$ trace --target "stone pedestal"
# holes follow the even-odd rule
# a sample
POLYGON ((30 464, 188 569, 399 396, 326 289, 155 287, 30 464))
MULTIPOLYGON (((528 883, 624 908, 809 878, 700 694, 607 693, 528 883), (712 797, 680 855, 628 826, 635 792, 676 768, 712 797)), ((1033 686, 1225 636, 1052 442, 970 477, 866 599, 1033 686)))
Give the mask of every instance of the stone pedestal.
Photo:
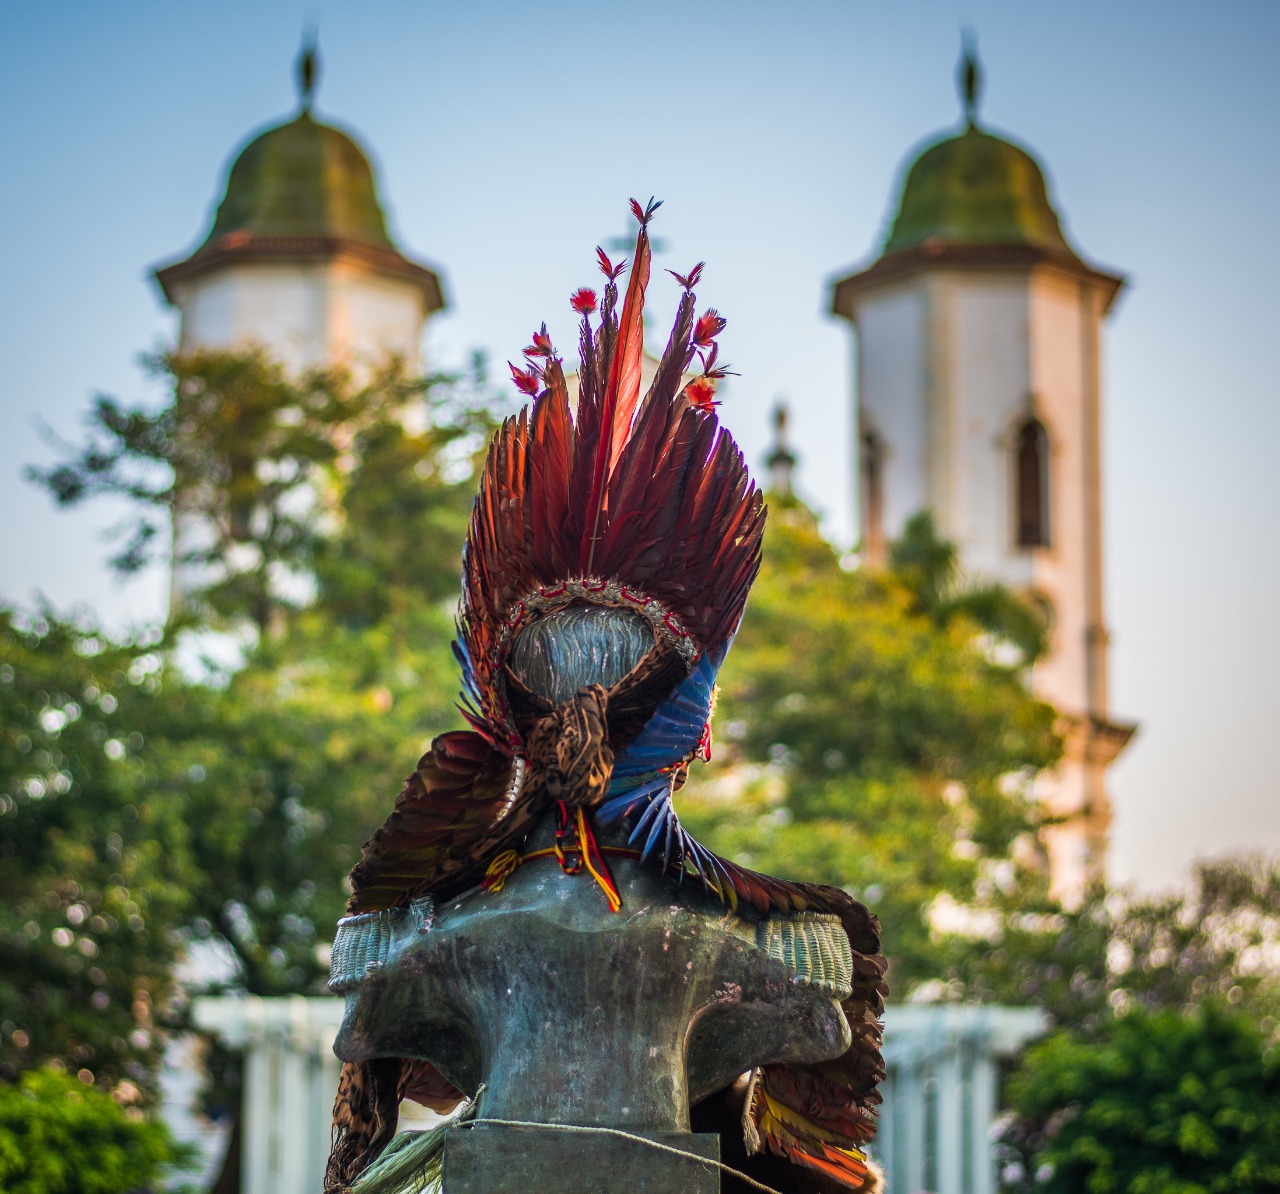
MULTIPOLYGON (((446 1140, 443 1162, 443 1187, 447 1194, 613 1194, 713 1194, 719 1190, 719 1170, 714 1166, 611 1134, 566 1133, 550 1127, 538 1130, 483 1124, 452 1129, 446 1140)), ((719 1137, 685 1132, 636 1133, 650 1141, 713 1161, 719 1161, 719 1137)))

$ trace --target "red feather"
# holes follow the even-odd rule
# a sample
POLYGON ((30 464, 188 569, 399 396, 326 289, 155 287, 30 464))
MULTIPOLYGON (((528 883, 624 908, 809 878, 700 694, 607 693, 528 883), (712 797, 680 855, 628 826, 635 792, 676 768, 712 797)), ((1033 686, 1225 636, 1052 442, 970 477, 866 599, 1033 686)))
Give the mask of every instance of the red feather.
POLYGON ((686 291, 692 290, 699 282, 705 263, 700 262, 690 271, 688 275, 682 275, 672 270, 667 271, 677 280, 686 291))
POLYGON ((523 350, 525 357, 550 357, 553 351, 545 323, 543 323, 540 330, 534 333, 531 345, 523 350))
POLYGON ((597 247, 597 252, 600 269, 610 282, 616 281, 617 278, 626 267, 626 260, 624 259, 614 266, 609 258, 602 248, 597 247))
MULTIPOLYGON (((643 310, 645 290, 649 279, 651 255, 645 220, 642 219, 636 246, 635 259, 619 323, 618 337, 613 351, 610 373, 601 402, 600 435, 586 510, 590 533, 586 544, 585 573, 593 575, 596 544, 605 494, 605 482, 626 441, 639 396, 639 387, 643 348, 643 310)), ((633 199, 633 209, 639 208, 633 199)))
POLYGON ((709 414, 715 406, 719 404, 714 398, 715 390, 714 380, 706 376, 693 379, 685 388, 684 393, 695 407, 709 414))
POLYGON ((521 392, 530 395, 536 395, 541 389, 541 377, 537 370, 531 366, 528 370, 522 370, 508 361, 514 383, 521 392))
POLYGON ((710 345, 715 336, 721 332, 727 324, 727 320, 722 317, 713 309, 708 309, 697 321, 693 335, 693 342, 700 347, 705 347, 710 345))

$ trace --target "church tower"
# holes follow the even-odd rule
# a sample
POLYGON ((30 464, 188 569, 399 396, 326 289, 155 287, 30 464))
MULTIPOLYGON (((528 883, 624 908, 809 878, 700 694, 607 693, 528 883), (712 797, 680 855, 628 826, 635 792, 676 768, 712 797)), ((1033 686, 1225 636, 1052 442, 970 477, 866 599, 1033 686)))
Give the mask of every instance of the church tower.
POLYGON ((1121 276, 1086 262, 1065 237, 1039 165, 1029 152, 979 126, 976 110, 980 79, 976 62, 967 51, 961 68, 966 120, 961 130, 930 143, 909 165, 889 235, 874 262, 835 283, 832 309, 856 328, 859 506, 864 552, 876 563, 913 513, 930 510, 941 535, 955 543, 968 574, 1001 582, 1042 605, 1051 621, 1050 648, 1031 676, 1034 691, 1064 714, 1066 750, 1058 770, 1038 780, 1036 792, 1060 822, 1044 832, 1054 894, 1069 901, 1104 873, 1111 809, 1105 774, 1136 728, 1112 721, 1108 705, 1108 634, 1103 607, 1101 436, 1101 327, 1125 282, 1121 276))
POLYGON ((394 354, 417 367, 424 321, 445 305, 439 277, 433 270, 404 256, 389 236, 369 159, 352 135, 312 117, 317 68, 316 51, 308 46, 299 59, 300 110, 294 118, 254 135, 233 159, 223 197, 207 237, 191 255, 155 269, 164 298, 181 313, 179 348, 229 348, 259 346, 294 370, 340 363, 359 368, 394 354))
MULTIPOLYGON (((311 110, 319 66, 314 46, 305 46, 298 62, 300 109, 294 118, 253 135, 234 157, 209 235, 188 257, 158 267, 154 274, 165 298, 180 314, 179 350, 263 350, 293 373, 336 365, 346 366, 357 376, 395 356, 413 373, 421 368, 421 341, 426 320, 445 305, 439 276, 432 269, 405 256, 390 237, 368 155, 348 132, 315 119, 311 110)), ((177 508, 173 518, 174 557, 170 586, 170 615, 181 609, 187 596, 235 566, 229 559, 215 565, 195 561, 213 542, 207 519, 177 508)))

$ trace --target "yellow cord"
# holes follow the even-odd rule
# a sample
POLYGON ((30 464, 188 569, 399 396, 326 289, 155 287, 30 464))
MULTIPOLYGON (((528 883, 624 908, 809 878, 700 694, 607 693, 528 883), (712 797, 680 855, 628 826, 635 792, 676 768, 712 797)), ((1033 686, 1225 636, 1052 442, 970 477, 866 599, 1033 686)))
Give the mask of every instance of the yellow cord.
POLYGON ((612 912, 618 912, 621 907, 620 897, 613 887, 595 868, 590 859, 590 853, 587 844, 590 840, 585 820, 585 810, 580 806, 576 811, 579 840, 580 855, 590 873, 605 894, 612 912))
MULTIPOLYGON (((501 893, 507 881, 525 862, 554 855, 563 861, 563 855, 560 849, 553 847, 541 849, 521 856, 515 849, 508 849, 496 855, 487 868, 482 884, 483 890, 492 894, 501 893)), ((592 865, 585 846, 585 818, 583 810, 577 810, 580 854, 590 873, 606 895, 611 911, 619 911, 621 907, 620 897, 601 874, 592 865)), ((605 846, 601 848, 601 854, 615 854, 623 857, 640 858, 641 851, 635 849, 605 846)))

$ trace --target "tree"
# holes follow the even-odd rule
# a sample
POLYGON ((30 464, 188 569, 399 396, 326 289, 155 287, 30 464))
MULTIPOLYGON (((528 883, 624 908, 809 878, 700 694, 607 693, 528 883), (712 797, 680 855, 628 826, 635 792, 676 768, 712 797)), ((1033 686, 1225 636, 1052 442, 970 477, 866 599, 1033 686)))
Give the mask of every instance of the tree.
POLYGON ((146 737, 161 711, 158 680, 159 659, 147 642, 118 644, 44 615, 29 618, 0 610, 0 1077, 13 1081, 21 1071, 53 1062, 100 1086, 139 1098, 160 1055, 157 1022, 168 999, 179 927, 189 908, 190 841, 182 809, 157 790, 145 758, 146 737))
POLYGON ((964 576, 956 546, 938 537, 931 512, 925 510, 909 518, 900 538, 890 543, 889 568, 911 595, 913 609, 930 617, 937 624, 944 627, 961 618, 1017 649, 1023 665, 1034 663, 1047 650, 1047 609, 997 583, 978 582, 964 576))
POLYGON ((0 1084, 0 1186, 9 1194, 120 1194, 149 1187, 161 1177, 164 1169, 181 1157, 163 1124, 133 1116, 110 1097, 50 1068, 27 1071, 15 1084, 0 1084))
POLYGON ((1008 1135, 1023 1147, 1030 1160, 1006 1165, 1007 1185, 1052 1194, 1104 1194, 1125 1191, 1135 1194, 1229 1194, 1280 1189, 1280 1056, 1249 1016, 1212 1001, 1191 1012, 1133 1010, 1115 1021, 1105 1040, 1085 1042, 1064 1029, 1029 1049, 1008 1088, 1015 1121, 1008 1135))
POLYGON ((124 544, 110 562, 119 573, 135 573, 158 558, 169 558, 173 567, 199 579, 206 616, 249 616, 261 631, 270 624, 279 570, 295 568, 306 559, 314 530, 315 504, 304 499, 320 468, 332 465, 337 455, 335 432, 355 414, 329 376, 315 374, 299 387, 291 384, 282 367, 262 354, 199 350, 145 358, 147 370, 164 381, 171 400, 157 411, 125 406, 112 396, 98 395, 88 418, 89 434, 83 446, 55 468, 27 470, 65 507, 105 494, 132 498, 135 511, 118 530, 124 544))
MULTIPOLYGON (((1213 1133, 1226 1128, 1235 1113, 1218 1101, 1217 1081, 1234 1081, 1230 1048, 1223 1051, 1223 1070, 1210 1081, 1203 1059, 1184 1048, 1187 1033, 1202 1033, 1209 1048, 1218 1034, 1235 1041, 1240 1025, 1271 1046, 1280 1027, 1280 987, 1274 961, 1280 954, 1280 871, 1272 861, 1249 857, 1200 863, 1193 889, 1185 894, 1143 898, 1098 889, 1076 910, 1006 904, 983 940, 950 939, 946 973, 954 997, 1037 1005, 1058 1032, 1020 1059, 1000 1146, 1011 1190, 1047 1188, 1027 1175, 1061 1173, 1060 1157, 1072 1157, 1064 1189, 1202 1190, 1271 1188, 1250 1170, 1211 1164, 1214 1145, 1205 1144, 1207 1163, 1200 1171, 1172 1143, 1174 1129, 1200 1135, 1195 1115, 1202 1115, 1213 1133), (1147 1056, 1169 1087, 1158 1097, 1135 1085, 1126 1108, 1116 1102, 1128 1057, 1147 1056), (1147 1168, 1120 1177, 1117 1158, 1142 1159, 1147 1168), (1094 1089, 1092 1066, 1101 1066, 1116 1089, 1094 1089), (1201 1104, 1198 1113, 1170 1102, 1190 1091, 1201 1104), (1101 1132, 1102 1124, 1131 1131, 1132 1137, 1101 1132), (1083 1159, 1096 1161, 1100 1168, 1081 1177, 1083 1159), (1192 1183, 1164 1185, 1168 1171, 1192 1183)), ((1225 1138, 1217 1158, 1251 1155, 1252 1144, 1225 1138)))
POLYGON ((1043 901, 1008 899, 994 910, 980 939, 952 938, 941 971, 952 982, 957 998, 1041 1006, 1054 1025, 1070 1027, 1081 1040, 1103 1039, 1110 1030, 1115 1016, 1131 1009, 1188 1011, 1213 998, 1241 1007, 1271 1031, 1280 1023, 1280 986, 1275 963, 1280 954, 1280 866, 1259 856, 1199 863, 1190 892, 1141 898, 1118 891, 1095 890, 1078 909, 1066 910, 1043 901))
POLYGON ((411 376, 395 359, 360 381, 341 368, 314 370, 295 378, 263 353, 202 349, 144 358, 147 369, 164 382, 170 400, 155 411, 99 394, 87 419, 89 434, 80 449, 66 448, 61 465, 27 470, 64 507, 106 494, 131 498, 134 511, 119 530, 124 545, 109 562, 123 574, 166 559, 184 579, 186 620, 208 625, 235 626, 247 619, 260 635, 275 630, 284 611, 300 603, 322 555, 321 576, 336 599, 350 603, 398 576, 421 582, 436 562, 415 568, 413 562, 456 528, 463 482, 471 480, 470 460, 491 421, 482 364, 478 358, 467 380, 411 376), (397 544, 406 543, 410 527, 428 532, 416 551, 394 560, 379 552, 379 532, 389 527, 397 544), (350 517, 363 534, 341 534, 350 517))
MULTIPOLYGON (((199 352, 152 358, 148 366, 166 382, 170 401, 155 411, 99 396, 90 415, 90 439, 59 466, 31 473, 65 505, 112 492, 135 501, 117 568, 127 571, 164 558, 165 523, 195 520, 206 536, 171 563, 203 570, 184 608, 150 655, 150 684, 165 686, 162 707, 134 710, 147 799, 180 817, 191 861, 185 928, 187 939, 217 943, 238 988, 263 995, 318 990, 324 973, 323 947, 343 906, 345 873, 431 734, 454 721, 458 679, 451 652, 453 603, 478 459, 496 417, 481 358, 461 377, 412 378, 395 361, 359 382, 337 369, 293 377, 260 353, 199 352), (187 628, 234 627, 247 621, 258 631, 234 670, 212 668, 205 682, 193 682, 173 661, 172 649, 187 628), (279 583, 282 569, 303 580, 310 600, 290 599, 279 583)), ((90 635, 64 623, 58 631, 72 657, 90 635)), ((44 665, 55 674, 64 661, 55 653, 44 665)))
POLYGON ((187 683, 178 688, 171 732, 153 743, 156 790, 178 794, 187 815, 196 866, 188 921, 194 938, 220 942, 233 965, 232 986, 261 996, 322 991, 328 965, 323 952, 346 900, 345 879, 363 841, 383 819, 398 787, 438 727, 454 722, 458 682, 451 652, 453 617, 436 603, 361 628, 345 627, 320 609, 292 617, 284 635, 257 652, 219 688, 187 683))
POLYGON ((348 626, 365 627, 400 617, 427 604, 447 603, 451 613, 459 590, 461 547, 475 494, 479 464, 502 407, 490 391, 484 359, 477 354, 465 375, 432 378, 422 395, 425 426, 407 422, 391 413, 368 421, 353 442, 349 467, 340 486, 340 515, 335 533, 319 541, 314 563, 317 589, 316 610, 348 626))
POLYGON ((1014 843, 1029 840, 1037 825, 1037 809, 1025 798, 1026 779, 1058 758, 1053 711, 1027 694, 1020 669, 993 659, 985 630, 957 608, 941 619, 895 571, 845 570, 809 512, 799 502, 771 498, 764 562, 735 645, 723 670, 716 726, 730 748, 720 769, 690 783, 683 818, 709 844, 755 867, 848 887, 873 905, 883 921, 895 998, 902 998, 915 982, 936 976, 941 952, 929 911, 943 892, 961 904, 981 903, 997 881, 1035 883, 1034 869, 1013 858, 1014 843))
MULTIPOLYGON (((477 459, 495 417, 480 361, 461 379, 412 379, 391 366, 359 388, 338 372, 292 379, 261 356, 206 353, 154 362, 171 387, 171 403, 154 413, 100 398, 92 415, 90 442, 61 466, 36 474, 64 505, 112 492, 135 499, 117 567, 127 571, 163 557, 167 523, 194 519, 204 539, 187 538, 176 563, 198 579, 178 617, 144 644, 112 644, 90 627, 41 616, 35 633, 5 641, 7 672, 32 687, 23 715, 85 727, 95 720, 62 691, 106 693, 112 733, 94 731, 99 749, 127 752, 129 783, 123 816, 172 828, 153 843, 182 884, 156 878, 153 905, 171 889, 183 898, 148 938, 155 955, 112 954, 110 968, 87 968, 91 988, 74 977, 84 968, 79 937, 68 955, 57 911, 91 925, 97 906, 65 907, 103 885, 86 879, 95 851, 33 853, 18 834, 0 882, 22 895, 0 932, 23 936, 12 964, 0 963, 0 1020, 4 1020, 3 1074, 10 1079, 52 1057, 121 1092, 120 1072, 132 1075, 144 1100, 159 1055, 166 1000, 177 950, 209 944, 222 962, 219 984, 263 995, 324 991, 326 944, 345 903, 345 874, 431 734, 454 721, 458 679, 450 648, 461 551, 477 459), (198 681, 174 661, 186 629, 242 627, 256 629, 234 669, 209 665, 198 681), (80 673, 88 657, 130 691, 127 697, 80 673), (279 584, 282 571, 305 581, 312 598, 298 601, 279 584), (124 1009, 155 1006, 144 1026, 118 1021, 124 1009), (45 909, 53 924, 24 920, 29 908, 45 909), (122 1061, 110 1050, 122 1044, 134 1050, 122 1061)), ((66 816, 85 841, 132 842, 115 824, 98 775, 70 779, 91 796, 66 816)), ((34 782, 19 759, 9 789, 24 826, 53 803, 26 797, 34 782)), ((234 1102, 235 1060, 222 1057, 213 1100, 234 1102)))

